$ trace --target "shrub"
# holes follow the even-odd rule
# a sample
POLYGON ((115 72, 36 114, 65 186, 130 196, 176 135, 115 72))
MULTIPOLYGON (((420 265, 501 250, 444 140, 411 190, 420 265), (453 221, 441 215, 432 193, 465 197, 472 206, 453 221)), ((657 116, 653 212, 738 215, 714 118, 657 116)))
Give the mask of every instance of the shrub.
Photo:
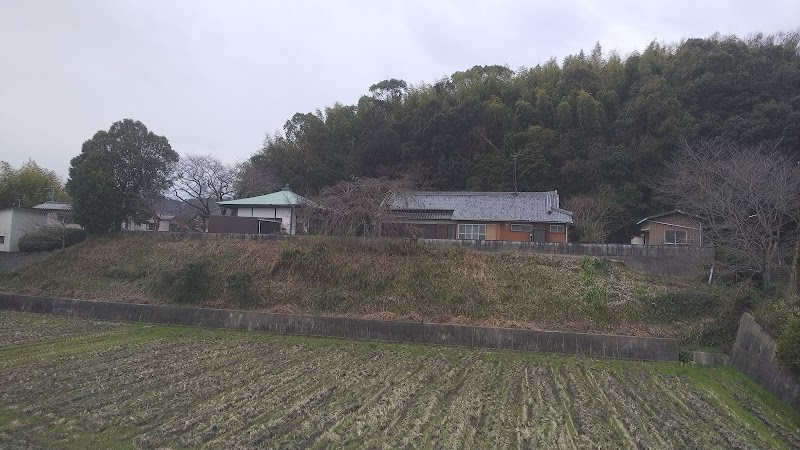
POLYGON ((580 259, 580 274, 581 280, 585 283, 590 283, 598 275, 606 276, 609 272, 610 266, 609 261, 601 258, 582 256, 580 259))
POLYGON ((800 316, 792 316, 784 326, 777 343, 777 347, 775 353, 775 357, 779 365, 785 370, 800 374, 800 316))
POLYGON ((691 290, 667 292, 662 294, 646 297, 643 302, 643 306, 649 318, 657 321, 664 322, 675 320, 709 316, 721 305, 723 300, 712 292, 695 290, 691 290))
POLYGON ((247 307, 253 304, 253 296, 250 289, 253 281, 253 277, 251 273, 247 272, 237 272, 227 275, 225 278, 225 288, 229 295, 230 296, 237 301, 240 307, 247 307))
POLYGON ((168 298, 179 303, 198 304, 207 297, 210 286, 209 279, 209 267, 211 263, 208 261, 192 261, 175 270, 165 272, 161 279, 159 290, 168 298))
POLYGON ((345 303, 346 299, 342 293, 333 289, 327 289, 323 291, 314 293, 312 296, 312 304, 314 308, 319 311, 334 311, 340 308, 345 303))
POLYGON ((758 300, 758 291, 744 287, 737 289, 701 288, 697 287, 691 290, 664 293, 643 299, 641 306, 643 310, 643 318, 655 323, 696 322, 698 326, 694 327, 681 337, 682 344, 702 348, 714 348, 720 351, 728 351, 735 338, 740 318, 745 311, 750 310, 758 300))
POLYGON ((25 235, 19 240, 19 247, 21 252, 27 252, 50 251, 74 245, 83 241, 87 236, 86 229, 77 228, 46 227, 25 235))
POLYGON ((584 295, 584 299, 592 308, 598 317, 604 318, 606 314, 606 304, 610 294, 609 290, 604 286, 599 285, 597 279, 598 275, 604 276, 608 275, 610 267, 609 263, 606 259, 583 256, 580 259, 580 278, 582 283, 587 289, 584 295))
POLYGON ((606 303, 610 295, 610 294, 607 288, 593 283, 588 288, 584 295, 584 299, 592 308, 597 314, 605 314, 606 310, 606 303))
POLYGON ((313 245, 309 250, 293 249, 286 249, 282 251, 276 263, 270 273, 275 274, 283 272, 296 274, 304 278, 319 282, 320 281, 328 281, 332 279, 334 274, 334 264, 333 259, 328 248, 324 243, 318 242, 313 245))
POLYGON ((417 256, 429 254, 429 248, 419 243, 415 240, 407 240, 392 240, 386 243, 386 252, 392 256, 417 256))

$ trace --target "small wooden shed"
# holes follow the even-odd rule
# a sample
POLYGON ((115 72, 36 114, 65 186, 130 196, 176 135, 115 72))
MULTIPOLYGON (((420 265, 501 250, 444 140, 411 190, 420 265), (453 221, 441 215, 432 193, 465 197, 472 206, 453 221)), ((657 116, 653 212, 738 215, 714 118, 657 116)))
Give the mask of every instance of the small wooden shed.
POLYGON ((699 247, 703 245, 702 222, 696 218, 680 210, 671 211, 647 217, 638 222, 639 232, 631 238, 631 244, 638 245, 678 245, 699 247))

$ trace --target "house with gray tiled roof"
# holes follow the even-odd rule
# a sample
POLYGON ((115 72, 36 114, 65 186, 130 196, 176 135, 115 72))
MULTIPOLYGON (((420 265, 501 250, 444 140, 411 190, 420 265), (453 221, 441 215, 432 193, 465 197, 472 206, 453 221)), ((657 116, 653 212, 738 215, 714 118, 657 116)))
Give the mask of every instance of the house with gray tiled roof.
POLYGON ((417 191, 390 195, 385 202, 392 218, 391 223, 386 226, 387 231, 404 229, 403 234, 415 233, 417 237, 437 239, 468 239, 549 242, 554 243, 568 243, 567 232, 572 221, 572 213, 560 208, 558 191, 536 192, 431 192, 417 191))

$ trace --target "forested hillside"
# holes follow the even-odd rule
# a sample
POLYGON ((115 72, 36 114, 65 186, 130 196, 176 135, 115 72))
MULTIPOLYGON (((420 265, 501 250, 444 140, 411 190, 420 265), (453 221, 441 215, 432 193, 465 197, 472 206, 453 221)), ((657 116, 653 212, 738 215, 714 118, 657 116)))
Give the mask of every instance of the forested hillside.
POLYGON ((615 53, 604 54, 599 44, 590 52, 567 56, 560 65, 555 58, 545 64, 515 71, 503 66, 477 66, 429 84, 411 85, 395 79, 378 82, 354 105, 336 104, 312 113, 298 113, 286 122, 283 133, 267 137, 262 150, 253 155, 245 172, 240 195, 256 195, 287 182, 297 191, 308 194, 339 181, 356 176, 411 176, 421 189, 452 190, 513 190, 515 160, 517 190, 558 190, 567 199, 578 196, 613 202, 620 210, 615 220, 622 224, 669 205, 660 205, 652 189, 681 140, 720 138, 748 145, 771 141, 800 154, 800 32, 772 36, 754 35, 746 38, 715 36, 667 45, 654 41, 643 51, 623 57, 615 53))

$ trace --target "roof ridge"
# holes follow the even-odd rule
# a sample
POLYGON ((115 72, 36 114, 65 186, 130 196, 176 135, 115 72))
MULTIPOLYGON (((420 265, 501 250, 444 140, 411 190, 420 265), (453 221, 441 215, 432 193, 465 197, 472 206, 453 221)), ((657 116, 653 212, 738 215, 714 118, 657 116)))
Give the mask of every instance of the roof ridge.
POLYGON ((516 192, 504 191, 409 191, 410 194, 439 195, 448 195, 452 196, 461 195, 508 195, 541 194, 557 194, 557 190, 553 190, 549 191, 520 191, 516 192))

